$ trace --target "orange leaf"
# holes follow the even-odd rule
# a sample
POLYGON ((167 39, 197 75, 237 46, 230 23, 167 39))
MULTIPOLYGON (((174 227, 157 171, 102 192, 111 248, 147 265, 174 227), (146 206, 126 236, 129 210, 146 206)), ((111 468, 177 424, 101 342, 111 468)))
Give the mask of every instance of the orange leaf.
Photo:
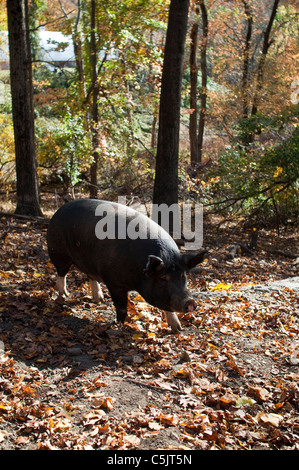
POLYGON ((261 387, 253 387, 249 386, 248 388, 248 392, 247 392, 249 396, 253 396, 256 399, 260 401, 266 401, 269 399, 270 395, 270 393, 265 389, 261 387))
POLYGON ((113 399, 109 397, 107 397, 103 399, 101 405, 102 408, 110 410, 113 408, 113 399))
POLYGON ((108 385, 100 379, 99 378, 95 378, 93 381, 95 386, 96 386, 96 388, 106 387, 108 385))
POLYGON ((171 426, 176 426, 179 422, 178 416, 174 415, 166 414, 162 414, 161 412, 161 414, 157 416, 157 417, 163 425, 164 424, 171 426))

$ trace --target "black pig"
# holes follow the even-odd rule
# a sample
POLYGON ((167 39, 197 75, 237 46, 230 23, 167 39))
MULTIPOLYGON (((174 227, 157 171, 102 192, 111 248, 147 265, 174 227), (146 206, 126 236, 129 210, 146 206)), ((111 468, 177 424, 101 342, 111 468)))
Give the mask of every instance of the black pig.
POLYGON ((82 199, 65 204, 53 216, 48 226, 47 239, 49 255, 57 271, 57 286, 60 298, 67 294, 66 287, 66 274, 72 264, 88 275, 91 281, 92 292, 94 301, 104 300, 99 282, 104 282, 109 290, 116 309, 117 320, 124 323, 127 313, 127 291, 137 291, 150 304, 165 311, 167 322, 175 333, 182 329, 176 312, 194 311, 195 303, 187 288, 186 272, 204 260, 206 251, 181 254, 176 244, 169 234, 153 221, 144 215, 124 205, 100 200, 82 199))

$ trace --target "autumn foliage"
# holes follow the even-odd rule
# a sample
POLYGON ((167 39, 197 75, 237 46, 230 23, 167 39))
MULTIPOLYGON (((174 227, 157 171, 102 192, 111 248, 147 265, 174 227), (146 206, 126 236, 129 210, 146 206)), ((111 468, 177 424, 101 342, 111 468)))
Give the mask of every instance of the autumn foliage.
MULTIPOLYGON (((15 153, 9 71, 0 69, 0 400, 0 450, 154 450, 187 452, 197 450, 299 450, 298 248, 297 244, 299 143, 298 138, 298 14, 293 0, 190 0, 181 95, 180 147, 178 166, 179 200, 204 205, 204 246, 209 252, 208 260, 189 274, 188 285, 198 304, 197 311, 180 315, 183 332, 177 336, 171 333, 161 311, 149 305, 134 291, 128 299, 128 318, 123 326, 114 323, 115 312, 108 290, 104 289, 105 302, 93 304, 88 279, 73 267, 68 276, 69 299, 63 304, 56 302, 55 271, 49 259, 45 239, 48 220, 65 201, 95 193, 98 198, 113 200, 124 194, 131 205, 152 200, 155 173, 161 82, 169 3, 162 0, 28 1, 33 61, 33 98, 38 181, 43 217, 12 217, 17 201, 15 153), (38 60, 37 33, 41 25, 69 36, 75 51, 75 67, 61 67, 38 60), (190 156, 190 141, 200 146, 200 158, 190 156)), ((0 0, 0 32, 7 31, 6 1, 0 0)), ((0 49, 4 41, 0 33, 0 49)))
MULTIPOLYGON (((298 29, 296 2, 279 0, 260 2, 255 0, 215 1, 190 2, 183 74, 179 168, 179 199, 187 198, 204 204, 207 211, 222 213, 225 218, 240 216, 256 225, 257 221, 273 226, 293 224, 298 218, 298 73, 296 58, 296 40, 298 29), (192 142, 200 141, 199 134, 205 138, 199 145, 201 157, 197 163, 190 153, 192 142)), ((155 173, 155 163, 159 122, 159 102, 169 2, 96 2, 95 11, 91 11, 90 2, 82 1, 77 9, 69 0, 29 4, 34 57, 38 57, 37 32, 41 24, 48 30, 64 32, 74 45, 76 67, 54 68, 39 60, 33 60, 33 90, 39 181, 42 192, 51 189, 72 197, 95 190, 95 182, 91 182, 90 167, 97 161, 96 189, 99 197, 113 199, 119 193, 147 199, 152 197, 155 173), (91 15, 95 26, 95 52, 91 52, 91 15), (95 72, 91 58, 98 55, 95 72), (94 100, 97 104, 97 112, 93 118, 94 100)), ((5 192, 15 190, 14 152, 8 70, 0 71, 2 96, 0 106, 0 125, 3 136, 0 146, 0 182, 5 192)), ((1 10, 1 28, 6 30, 6 13, 1 10)))

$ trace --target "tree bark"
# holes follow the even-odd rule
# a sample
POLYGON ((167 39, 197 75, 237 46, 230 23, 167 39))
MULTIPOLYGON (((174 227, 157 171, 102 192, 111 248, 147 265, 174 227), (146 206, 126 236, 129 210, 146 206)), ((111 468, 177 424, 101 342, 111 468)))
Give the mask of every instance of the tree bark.
POLYGON ((160 101, 158 138, 156 164, 156 170, 153 197, 153 203, 158 204, 165 203, 169 205, 178 202, 178 165, 179 143, 180 110, 181 98, 181 89, 184 54, 184 50, 187 28, 189 4, 189 0, 171 0, 165 48, 160 101))
POLYGON ((84 67, 83 56, 81 36, 81 30, 80 26, 81 20, 81 13, 82 5, 81 0, 77 0, 77 4, 78 10, 76 19, 75 26, 73 33, 73 44, 77 70, 78 74, 78 78, 80 94, 80 98, 83 100, 85 90, 84 89, 85 84, 84 81, 84 67))
POLYGON ((16 214, 30 215, 35 216, 42 216, 39 199, 37 173, 34 121, 32 78, 32 66, 30 42, 29 29, 28 4, 28 0, 8 0, 7 4, 9 39, 11 90, 14 132, 16 163, 17 195, 17 201, 16 214))
POLYGON ((197 57, 198 29, 198 24, 196 21, 192 26, 190 36, 191 43, 190 46, 190 55, 189 59, 190 71, 190 109, 189 130, 190 148, 191 164, 196 164, 198 161, 198 150, 197 127, 197 84, 198 74, 197 57))
POLYGON ((246 36, 243 54, 243 62, 242 73, 241 88, 242 110, 242 117, 247 118, 249 113, 248 102, 248 86, 249 64, 249 54, 251 41, 252 31, 252 27, 253 19, 250 7, 247 0, 243 0, 247 24, 246 36))
POLYGON ((258 65, 257 78, 257 83, 255 92, 253 100, 251 115, 256 115, 258 110, 258 106, 260 102, 261 93, 263 86, 264 67, 266 58, 269 48, 273 41, 270 41, 270 37, 271 31, 276 14, 278 6, 280 0, 274 0, 272 10, 266 30, 264 32, 264 38, 262 50, 260 58, 258 65))
POLYGON ((198 130, 198 162, 202 161, 203 140, 206 115, 207 91, 207 62, 206 53, 207 49, 208 29, 208 17, 206 8, 204 0, 200 0, 199 4, 201 11, 202 16, 202 20, 203 36, 201 46, 201 71, 202 77, 201 96, 200 101, 201 101, 199 121, 198 130))

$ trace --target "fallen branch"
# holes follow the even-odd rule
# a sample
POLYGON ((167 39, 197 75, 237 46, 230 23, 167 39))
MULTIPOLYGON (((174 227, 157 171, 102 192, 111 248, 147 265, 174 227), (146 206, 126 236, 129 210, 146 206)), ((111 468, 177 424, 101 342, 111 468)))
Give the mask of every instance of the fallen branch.
POLYGON ((286 252, 281 250, 266 249, 266 251, 272 254, 273 254, 286 257, 288 258, 297 259, 299 256, 299 254, 297 253, 286 252))
POLYGON ((42 224, 48 224, 48 223, 50 219, 44 217, 38 216, 31 216, 18 214, 12 213, 0 212, 0 218, 2 217, 11 218, 15 218, 29 221, 33 221, 42 224))

